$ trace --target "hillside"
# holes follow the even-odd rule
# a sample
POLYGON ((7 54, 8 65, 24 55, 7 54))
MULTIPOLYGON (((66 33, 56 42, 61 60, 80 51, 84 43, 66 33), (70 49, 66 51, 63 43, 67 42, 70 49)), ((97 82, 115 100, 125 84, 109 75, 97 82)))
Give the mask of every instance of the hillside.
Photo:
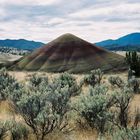
POLYGON ((1 54, 4 53, 16 55, 22 55, 20 56, 26 55, 31 52, 27 50, 21 50, 16 48, 10 47, 0 47, 0 52, 1 54))
POLYGON ((1 53, 0 51, 0 64, 4 64, 8 62, 12 62, 17 60, 21 58, 23 56, 18 55, 14 55, 6 53, 1 53))
POLYGON ((103 47, 110 50, 127 51, 133 50, 140 51, 140 33, 131 33, 133 34, 129 34, 120 38, 115 40, 111 40, 111 39, 96 43, 95 44, 99 46, 103 47))
POLYGON ((22 50, 27 50, 31 51, 44 45, 43 43, 39 42, 24 40, 25 39, 13 40, 7 39, 5 40, 0 40, 0 47, 11 47, 22 50))
POLYGON ((88 72, 92 70, 92 69, 96 69, 99 68, 103 70, 114 70, 123 69, 125 65, 124 64, 124 58, 121 56, 98 47, 90 43, 71 34, 64 34, 51 42, 47 44, 43 47, 36 50, 32 53, 25 57, 19 62, 15 65, 12 68, 20 70, 25 70, 36 71, 38 70, 52 72, 62 72, 67 71, 73 73, 79 73, 88 72))

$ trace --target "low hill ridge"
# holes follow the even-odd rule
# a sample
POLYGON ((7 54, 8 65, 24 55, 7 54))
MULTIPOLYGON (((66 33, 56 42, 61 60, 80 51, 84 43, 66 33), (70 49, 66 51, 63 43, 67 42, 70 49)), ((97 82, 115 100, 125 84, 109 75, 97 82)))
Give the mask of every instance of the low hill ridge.
POLYGON ((40 47, 44 45, 44 43, 33 41, 31 41, 23 39, 16 39, 14 40, 10 39, 6 39, 4 40, 0 40, 0 47, 10 47, 11 49, 11 47, 22 50, 27 50, 31 51, 40 47))
POLYGON ((136 32, 138 33, 132 33, 119 38, 115 40, 111 40, 111 39, 103 41, 96 43, 95 43, 96 45, 110 50, 123 51, 132 51, 132 50, 136 51, 140 51, 140 33, 136 32))

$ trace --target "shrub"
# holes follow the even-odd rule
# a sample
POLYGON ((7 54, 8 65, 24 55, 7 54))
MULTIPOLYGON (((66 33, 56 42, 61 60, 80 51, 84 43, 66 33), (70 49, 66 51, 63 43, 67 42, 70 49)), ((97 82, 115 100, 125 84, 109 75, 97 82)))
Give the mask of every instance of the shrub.
POLYGON ((57 85, 61 88, 67 87, 69 91, 70 96, 74 96, 79 94, 81 90, 81 89, 80 85, 78 85, 75 78, 70 74, 65 72, 66 73, 59 74, 61 75, 57 78, 54 78, 52 82, 53 85, 53 82, 56 87, 57 85))
POLYGON ((12 127, 10 131, 11 132, 11 136, 13 140, 21 140, 19 139, 27 140, 28 139, 29 131, 26 126, 21 123, 18 123, 14 121, 12 123, 12 127))
POLYGON ((5 68, 4 68, 0 70, 0 100, 12 99, 14 101, 19 100, 20 96, 21 96, 21 92, 20 91, 22 87, 17 81, 17 80, 8 74, 5 68))
POLYGON ((96 129, 100 134, 104 134, 108 129, 109 119, 112 115, 109 111, 110 107, 111 109, 112 103, 113 103, 111 98, 108 95, 106 91, 102 86, 95 89, 91 89, 89 94, 86 96, 81 96, 79 103, 78 101, 77 109, 76 109, 79 113, 81 117, 85 119, 91 128, 96 128, 96 129))
POLYGON ((36 135, 37 140, 44 140, 44 137, 56 129, 63 130, 68 124, 67 120, 68 116, 68 112, 71 110, 70 107, 70 101, 71 97, 77 95, 77 93, 79 89, 75 80, 72 76, 66 73, 63 74, 59 77, 54 79, 49 83, 44 86, 43 82, 40 83, 39 87, 43 87, 36 90, 26 90, 27 94, 22 94, 22 96, 21 100, 16 103, 16 105, 20 113, 24 119, 27 125, 31 127, 33 131, 36 135))
POLYGON ((128 80, 132 78, 134 76, 135 72, 136 71, 134 71, 129 68, 128 73, 128 80))
POLYGON ((133 128, 138 128, 139 127, 140 119, 140 109, 138 108, 136 108, 135 112, 134 121, 133 128))
POLYGON ((132 78, 128 80, 128 84, 130 88, 132 88, 134 93, 139 93, 140 81, 139 80, 134 77, 136 76, 132 76, 132 78))
POLYGON ((127 129, 123 129, 123 127, 121 130, 117 130, 113 135, 112 139, 115 140, 139 140, 140 138, 140 129, 139 128, 137 129, 129 129, 131 128, 127 129))
POLYGON ((121 128, 122 127, 127 128, 128 123, 128 119, 129 115, 128 117, 129 106, 133 97, 133 96, 132 92, 129 88, 125 87, 124 88, 116 90, 114 95, 113 96, 114 101, 115 103, 115 107, 117 107, 118 111, 117 113, 113 113, 117 115, 116 117, 116 119, 114 115, 114 117, 115 121, 119 120, 117 121, 120 121, 115 123, 119 126, 119 124, 121 128))
POLYGON ((134 72, 135 76, 140 76, 140 58, 137 53, 138 52, 127 52, 126 55, 126 60, 129 65, 131 70, 135 71, 135 74, 134 72))
POLYGON ((115 77, 112 76, 111 77, 110 76, 108 80, 109 82, 112 86, 117 86, 119 88, 123 87, 125 83, 124 82, 121 78, 117 76, 118 77, 113 76, 115 77))
POLYGON ((11 126, 10 122, 9 121, 5 121, 4 123, 4 121, 0 121, 0 140, 4 140, 7 135, 7 132, 10 130, 11 126))
POLYGON ((21 100, 18 102, 17 103, 17 107, 21 115, 24 119, 27 125, 31 127, 33 131, 37 138, 37 140, 43 140, 44 136, 51 131, 52 128, 53 130, 54 121, 53 114, 51 114, 51 105, 46 103, 46 97, 42 94, 38 92, 33 92, 33 91, 27 96, 28 95, 23 95, 21 100))
POLYGON ((97 83, 99 85, 101 82, 103 76, 103 72, 99 69, 91 71, 91 73, 89 75, 85 76, 83 80, 85 84, 91 85, 93 88, 97 83))
POLYGON ((48 85, 47 94, 47 99, 50 103, 51 102, 53 112, 54 112, 58 115, 59 115, 58 125, 57 127, 61 130, 63 130, 68 125, 68 121, 66 120, 68 116, 68 112, 72 111, 71 110, 70 103, 71 105, 71 97, 75 96, 80 94, 81 88, 79 85, 77 85, 76 79, 74 77, 67 73, 62 73, 58 78, 54 78, 50 84, 48 85))
POLYGON ((30 77, 29 82, 30 86, 33 87, 37 87, 35 88, 39 87, 39 85, 43 82, 45 82, 45 84, 48 84, 48 77, 43 77, 36 75, 38 74, 34 74, 30 77))

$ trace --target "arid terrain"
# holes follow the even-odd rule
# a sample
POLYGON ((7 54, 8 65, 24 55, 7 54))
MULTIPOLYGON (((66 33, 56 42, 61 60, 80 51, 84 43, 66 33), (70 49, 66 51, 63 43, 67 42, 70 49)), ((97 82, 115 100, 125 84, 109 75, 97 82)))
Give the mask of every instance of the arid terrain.
MULTIPOLYGON (((47 45, 32 52, 26 56, 22 56, 5 53, 0 53, 0 63, 9 64, 6 62, 14 62, 9 65, 7 70, 2 69, 1 74, 1 79, 6 82, 7 88, 2 81, 1 83, 3 88, 1 92, 0 111, 0 121, 4 122, 7 121, 15 121, 16 125, 11 128, 6 134, 6 139, 10 140, 10 134, 7 134, 9 132, 11 133, 13 138, 19 135, 16 140, 20 140, 26 130, 28 127, 28 139, 31 140, 102 140, 116 140, 116 137, 114 133, 118 128, 127 130, 127 127, 133 128, 134 127, 139 127, 140 117, 140 93, 138 84, 139 78, 133 79, 133 72, 128 71, 128 66, 125 59, 126 53, 125 51, 114 51, 112 52, 98 47, 71 34, 65 34, 47 44, 47 45), (64 120, 59 120, 60 118, 52 113, 51 115, 56 117, 57 121, 53 124, 51 119, 50 119, 46 118, 48 114, 43 117, 43 122, 36 122, 36 118, 32 119, 32 117, 38 117, 39 113, 44 113, 36 110, 41 104, 38 105, 38 100, 45 104, 43 110, 47 108, 47 97, 52 105, 49 110, 54 106, 54 108, 60 105, 63 109, 62 112, 66 109, 72 115, 65 113, 68 115, 66 120, 61 116, 64 120), (21 103, 30 106, 25 107, 21 105, 23 113, 23 115, 17 105, 21 103), (44 138, 40 138, 44 129, 46 132, 48 128, 51 131, 44 135, 44 138), (25 126, 23 128, 17 127, 20 123, 25 126), (61 125, 67 130, 64 131, 60 130, 61 125), (55 123, 59 126, 57 129, 53 126, 55 123), (85 106, 84 112, 79 111, 85 106), (136 87, 138 92, 134 94, 136 87), (33 116, 35 111, 38 115, 33 116), (61 73, 61 71, 66 71, 66 73, 61 73), (96 117, 96 111, 99 113, 96 117), (92 112, 92 108, 96 110, 92 112), (33 98, 37 96, 38 99, 33 98), (97 98, 97 104, 95 99, 95 98, 97 98), (32 109, 36 106, 34 111, 32 109), (91 116, 90 113, 91 109, 92 114, 91 116), (70 46, 74 43, 73 47, 70 46), (50 93, 50 96, 46 95, 50 93), (29 102, 26 102, 29 98, 29 102), (84 114, 88 116, 82 116, 84 114), (94 120, 95 117, 98 120, 94 120), (58 103, 56 106, 55 102, 58 103), (103 118, 107 116, 107 118, 103 118)), ((136 134, 133 131, 132 136, 136 134)), ((131 56, 135 57, 136 53, 131 56)))
MULTIPOLYGON (((83 129, 85 128, 80 128, 76 127, 74 131, 70 132, 67 134, 65 134, 58 132, 53 133, 48 135, 48 140, 97 140, 97 133, 95 130, 87 129, 89 128, 83 129)), ((11 106, 10 107, 8 102, 1 102, 0 107, 0 120, 5 120, 14 119, 18 122, 23 122, 23 119, 17 114, 16 113, 12 107, 11 106)), ((25 84, 28 78, 30 78, 33 74, 46 76, 50 79, 54 78, 59 76, 59 74, 50 73, 40 72, 26 72, 12 71, 7 72, 12 76, 16 78, 20 83, 24 83, 25 84)), ((140 95, 139 94, 135 94, 137 95, 134 95, 133 99, 130 105, 130 114, 134 114, 137 107, 138 108, 140 109, 140 105, 139 103, 140 99, 140 95)), ((107 83, 105 84, 109 85, 108 80, 109 77, 112 76, 120 76, 123 80, 127 80, 127 72, 120 72, 117 74, 106 74, 104 75, 102 83, 107 83)), ((73 76, 75 77, 78 83, 79 83, 81 79, 85 76, 84 74, 80 74, 78 75, 74 74, 73 76)), ((88 90, 86 86, 85 86, 83 90, 85 90, 84 91, 86 95, 87 90, 88 90)), ((113 140, 109 138, 111 137, 106 136, 106 140, 113 140)), ((30 140, 34 140, 34 137, 30 136, 30 140)), ((114 89, 111 86, 110 85, 110 91, 114 89)))
POLYGON ((0 140, 140 140, 140 23, 140 0, 46 0, 0 0, 0 79, 0 140))

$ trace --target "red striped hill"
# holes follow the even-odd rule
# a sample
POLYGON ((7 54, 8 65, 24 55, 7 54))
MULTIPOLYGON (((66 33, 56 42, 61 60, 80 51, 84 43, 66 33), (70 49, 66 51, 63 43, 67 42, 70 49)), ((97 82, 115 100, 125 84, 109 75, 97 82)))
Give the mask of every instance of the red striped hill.
POLYGON ((51 42, 47 44, 43 47, 36 50, 24 58, 12 67, 14 67, 14 69, 23 70, 38 71, 36 70, 51 72, 62 72, 67 71, 73 73, 79 73, 88 72, 94 69, 101 68, 99 69, 106 70, 116 70, 123 69, 124 63, 124 57, 123 57, 119 55, 108 51, 102 48, 100 48, 90 43, 71 34, 64 34, 51 42))

